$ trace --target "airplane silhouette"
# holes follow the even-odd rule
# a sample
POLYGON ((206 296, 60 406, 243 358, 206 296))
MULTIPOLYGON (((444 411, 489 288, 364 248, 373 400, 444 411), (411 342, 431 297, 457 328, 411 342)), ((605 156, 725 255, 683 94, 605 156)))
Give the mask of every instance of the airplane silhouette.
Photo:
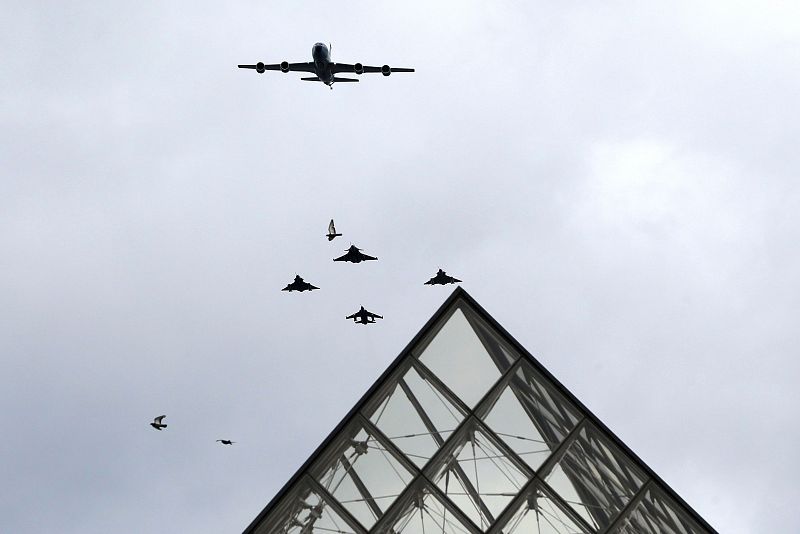
POLYGON ((346 254, 334 259, 333 261, 343 261, 355 263, 359 263, 363 261, 376 260, 378 258, 371 256, 367 255, 360 252, 361 249, 357 248, 355 245, 351 245, 347 250, 346 254))
POLYGON ((448 275, 441 269, 439 269, 436 275, 426 282, 425 281, 424 285, 443 285, 456 283, 463 282, 460 280, 455 278, 448 275))
POLYGON ((340 233, 336 233, 336 231, 333 218, 331 220, 328 227, 328 232, 326 236, 329 241, 332 241, 334 238, 343 235, 340 233))
POLYGON ((239 68, 252 69, 261 74, 268 70, 275 71, 279 70, 285 73, 292 71, 306 72, 316 75, 312 77, 300 78, 304 81, 315 81, 324 83, 332 90, 334 82, 359 82, 359 79, 335 77, 339 73, 354 73, 358 75, 365 73, 379 73, 388 76, 393 72, 414 72, 414 68, 393 68, 388 65, 384 65, 380 67, 366 66, 359 63, 352 64, 334 63, 331 59, 331 47, 319 42, 312 46, 312 62, 289 63, 287 60, 277 64, 265 64, 261 62, 249 65, 238 65, 239 68))
POLYGON ((160 431, 164 428, 166 428, 168 424, 163 424, 162 421, 166 416, 167 415, 162 415, 154 418, 154 422, 150 423, 151 426, 156 429, 160 431))
POLYGON ((368 311, 362 306, 361 306, 359 311, 353 314, 346 317, 346 319, 353 319, 355 323, 365 324, 363 325, 374 323, 376 322, 375 319, 383 319, 383 317, 368 311))
POLYGON ((296 274, 294 281, 281 290, 290 292, 295 291, 301 292, 306 291, 310 291, 315 290, 319 288, 309 283, 304 281, 303 278, 296 274))
POLYGON ((230 440, 223 439, 219 439, 215 441, 222 443, 224 445, 231 445, 235 443, 237 443, 230 440))

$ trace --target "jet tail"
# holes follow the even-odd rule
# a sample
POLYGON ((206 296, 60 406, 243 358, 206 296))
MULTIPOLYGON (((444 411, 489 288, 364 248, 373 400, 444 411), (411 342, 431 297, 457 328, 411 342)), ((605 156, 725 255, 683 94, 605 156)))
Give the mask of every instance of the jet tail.
POLYGON ((335 82, 359 82, 359 80, 358 79, 344 78, 334 77, 333 80, 335 82))
POLYGON ((302 81, 318 81, 316 82, 322 81, 320 78, 315 76, 316 77, 309 77, 301 78, 302 81))

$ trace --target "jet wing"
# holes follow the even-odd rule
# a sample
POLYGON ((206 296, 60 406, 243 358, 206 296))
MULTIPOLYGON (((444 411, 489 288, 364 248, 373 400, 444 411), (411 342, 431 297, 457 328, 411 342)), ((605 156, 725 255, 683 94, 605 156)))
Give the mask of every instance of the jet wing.
MULTIPOLYGON (((333 74, 344 72, 349 73, 356 73, 355 64, 335 63, 333 65, 333 74)), ((382 73, 382 67, 381 67, 362 65, 362 73, 382 73)), ((415 69, 411 68, 401 68, 391 67, 390 72, 415 72, 415 69)))
MULTIPOLYGON (((302 72, 315 73, 314 63, 310 62, 302 62, 298 63, 288 63, 288 70, 302 72)), ((277 64, 264 64, 262 69, 266 70, 281 71, 281 63, 277 64)), ((258 70, 259 66, 255 64, 250 65, 238 65, 238 68, 258 70)))
POLYGON ((353 319, 355 319, 359 314, 359 312, 357 312, 353 314, 346 317, 346 320, 353 319))
POLYGON ((361 253, 361 257, 362 261, 373 260, 377 260, 377 257, 375 257, 365 254, 361 253))

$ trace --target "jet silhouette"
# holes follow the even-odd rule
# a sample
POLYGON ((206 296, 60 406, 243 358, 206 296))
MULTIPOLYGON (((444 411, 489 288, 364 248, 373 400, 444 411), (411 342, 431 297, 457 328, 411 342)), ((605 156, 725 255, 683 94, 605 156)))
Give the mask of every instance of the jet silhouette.
POLYGON ((358 323, 366 325, 367 324, 375 323, 375 319, 383 319, 383 317, 368 311, 362 306, 361 306, 359 311, 353 314, 346 317, 346 319, 353 319, 355 323, 358 323))
POLYGON ((154 418, 154 422, 150 423, 151 426, 156 429, 160 431, 164 428, 166 428, 168 424, 163 424, 162 421, 166 416, 167 415, 162 415, 154 418))
POLYGON ((223 439, 219 439, 215 441, 222 443, 224 445, 231 445, 235 443, 237 443, 230 440, 223 439))
POLYGON ((460 280, 455 278, 448 275, 441 269, 439 269, 436 275, 426 282, 425 281, 424 285, 443 285, 456 283, 463 282, 460 280))
POLYGON ((355 245, 351 245, 347 250, 346 254, 334 259, 333 261, 343 261, 355 263, 359 263, 363 261, 376 260, 378 258, 371 256, 367 255, 360 252, 361 249, 357 248, 355 245))
POLYGON ((334 238, 343 235, 340 233, 336 233, 336 231, 333 218, 331 220, 328 227, 328 232, 326 236, 329 241, 332 241, 334 238))
POLYGON ((319 288, 309 283, 304 281, 303 278, 296 274, 294 281, 281 290, 284 291, 290 291, 288 292, 297 291, 302 292, 315 290, 319 288))

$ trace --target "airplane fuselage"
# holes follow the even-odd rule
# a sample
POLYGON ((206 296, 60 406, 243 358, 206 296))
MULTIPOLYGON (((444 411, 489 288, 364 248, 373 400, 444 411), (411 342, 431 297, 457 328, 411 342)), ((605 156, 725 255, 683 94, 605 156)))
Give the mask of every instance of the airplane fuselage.
POLYGON ((313 45, 312 50, 312 56, 314 64, 315 73, 324 84, 331 86, 333 83, 334 74, 332 71, 332 62, 329 47, 323 43, 318 42, 313 45))

